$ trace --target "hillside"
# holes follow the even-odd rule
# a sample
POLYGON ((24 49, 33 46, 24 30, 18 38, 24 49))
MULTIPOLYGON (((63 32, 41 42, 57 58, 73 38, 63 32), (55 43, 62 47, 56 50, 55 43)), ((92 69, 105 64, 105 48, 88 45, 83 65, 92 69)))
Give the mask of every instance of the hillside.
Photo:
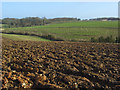
POLYGON ((50 39, 45 37, 48 37, 49 34, 53 39, 54 40, 59 40, 72 41, 70 40, 77 41, 90 41, 91 37, 93 37, 97 38, 101 36, 106 37, 112 35, 113 37, 114 38, 118 36, 118 21, 78 21, 80 22, 76 21, 78 22, 61 23, 55 24, 51 24, 40 26, 25 27, 9 28, 5 28, 5 30, 1 32, 4 32, 2 33, 17 34, 30 35, 39 36, 43 38, 50 39))

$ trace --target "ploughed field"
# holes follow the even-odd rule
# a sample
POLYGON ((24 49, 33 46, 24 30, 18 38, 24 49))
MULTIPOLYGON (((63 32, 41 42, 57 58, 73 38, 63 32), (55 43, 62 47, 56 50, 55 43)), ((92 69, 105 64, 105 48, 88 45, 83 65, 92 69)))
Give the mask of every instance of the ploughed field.
POLYGON ((120 88, 120 60, 118 55, 120 51, 118 51, 118 44, 98 43, 93 43, 73 42, 61 42, 51 41, 47 42, 43 41, 14 41, 7 39, 3 38, 2 49, 2 79, 2 88, 39 88, 43 87, 66 88, 117 88, 115 89, 120 88))

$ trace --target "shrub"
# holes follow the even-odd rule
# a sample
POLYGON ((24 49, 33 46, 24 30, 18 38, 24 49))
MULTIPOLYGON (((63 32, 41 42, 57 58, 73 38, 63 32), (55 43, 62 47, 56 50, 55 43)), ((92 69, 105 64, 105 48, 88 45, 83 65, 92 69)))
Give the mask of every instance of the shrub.
POLYGON ((98 38, 98 42, 105 42, 105 40, 103 36, 101 36, 98 38))
POLYGON ((91 39, 91 42, 96 42, 97 41, 93 36, 91 39))
POLYGON ((120 37, 116 37, 115 42, 116 43, 120 43, 120 37))
POLYGON ((105 39, 105 42, 114 42, 113 38, 112 40, 112 34, 111 36, 107 36, 105 39))
POLYGON ((109 36, 108 35, 105 39, 103 36, 100 36, 100 37, 96 39, 93 37, 91 38, 91 42, 102 42, 115 43, 113 42, 117 43, 120 43, 120 38, 116 37, 115 41, 112 36, 113 35, 109 36))

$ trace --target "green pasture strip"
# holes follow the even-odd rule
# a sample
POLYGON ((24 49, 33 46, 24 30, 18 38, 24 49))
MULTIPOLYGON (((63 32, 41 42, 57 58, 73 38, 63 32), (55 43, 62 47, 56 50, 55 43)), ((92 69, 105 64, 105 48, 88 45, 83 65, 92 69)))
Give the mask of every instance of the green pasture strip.
POLYGON ((118 27, 118 21, 80 21, 78 22, 72 22, 64 23, 54 24, 43 26, 40 27, 113 27, 111 28, 115 27, 113 28, 118 27))
POLYGON ((8 26, 7 24, 0 24, 0 27, 5 28, 9 27, 8 26))
POLYGON ((97 37, 102 36, 106 37, 112 35, 114 37, 118 36, 118 29, 114 29, 100 28, 36 28, 32 29, 20 29, 16 30, 18 29, 14 30, 10 29, 8 30, 4 30, 4 32, 8 32, 21 33, 25 33, 39 35, 45 35, 49 34, 52 35, 56 37, 60 37, 68 40, 71 39, 82 39, 84 37, 86 39, 90 39, 92 37, 97 37))
POLYGON ((79 21, 77 22, 69 22, 65 23, 67 22, 63 23, 51 24, 50 24, 42 26, 36 26, 28 27, 24 27, 10 28, 13 29, 26 29, 24 28, 28 29, 29 27, 29 29, 34 28, 48 28, 52 27, 50 28, 55 27, 53 28, 58 27, 94 27, 107 28, 111 27, 112 28, 117 28, 118 26, 118 21, 79 21))
POLYGON ((49 41, 51 40, 44 39, 39 37, 33 36, 19 35, 11 34, 2 34, 2 37, 4 37, 14 40, 21 40, 19 41, 23 40, 22 41, 26 40, 35 41, 49 41))

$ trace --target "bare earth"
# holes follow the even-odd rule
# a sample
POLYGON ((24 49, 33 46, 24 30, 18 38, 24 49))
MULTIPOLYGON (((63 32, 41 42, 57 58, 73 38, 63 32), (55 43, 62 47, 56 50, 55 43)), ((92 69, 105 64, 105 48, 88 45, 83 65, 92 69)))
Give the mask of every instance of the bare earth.
POLYGON ((73 42, 59 42, 51 41, 53 42, 48 42, 40 41, 42 42, 32 41, 14 41, 6 39, 3 39, 2 48, 2 68, 3 66, 2 74, 2 88, 34 88, 32 89, 39 88, 47 88, 45 87, 54 88, 94 88, 119 89, 120 87, 120 59, 119 54, 120 52, 118 48, 118 44, 93 43, 73 42))

